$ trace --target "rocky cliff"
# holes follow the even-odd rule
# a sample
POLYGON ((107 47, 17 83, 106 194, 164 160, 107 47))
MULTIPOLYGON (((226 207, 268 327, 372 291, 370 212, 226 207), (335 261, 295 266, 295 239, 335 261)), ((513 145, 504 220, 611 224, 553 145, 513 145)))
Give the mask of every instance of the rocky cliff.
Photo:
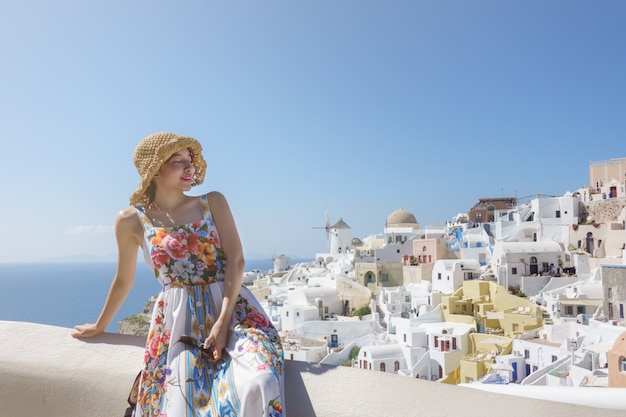
POLYGON ((156 298, 154 295, 153 297, 149 298, 144 306, 142 312, 126 318, 120 321, 118 327, 118 333, 122 334, 142 336, 148 336, 150 321, 156 298))
POLYGON ((622 199, 609 199, 584 204, 584 209, 581 214, 585 217, 584 221, 595 221, 599 223, 620 222, 626 215, 624 210, 626 206, 626 200, 622 199))

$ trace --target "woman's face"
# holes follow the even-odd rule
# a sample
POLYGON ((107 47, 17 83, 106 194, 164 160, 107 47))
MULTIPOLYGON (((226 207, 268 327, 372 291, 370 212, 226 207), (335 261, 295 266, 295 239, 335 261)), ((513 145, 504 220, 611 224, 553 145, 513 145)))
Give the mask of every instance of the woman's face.
POLYGON ((173 154, 167 161, 163 163, 154 179, 157 186, 161 188, 172 188, 178 190, 186 191, 190 190, 193 184, 195 169, 192 163, 193 159, 191 152, 188 149, 184 148, 173 154))

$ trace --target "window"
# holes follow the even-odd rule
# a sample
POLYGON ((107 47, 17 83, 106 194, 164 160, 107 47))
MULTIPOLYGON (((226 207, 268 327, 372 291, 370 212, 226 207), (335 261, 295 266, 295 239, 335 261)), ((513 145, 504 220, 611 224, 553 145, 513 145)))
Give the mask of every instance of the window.
POLYGON ((389 281, 389 277, 388 274, 382 274, 381 277, 382 282, 387 282, 389 281))
POLYGON ((286 311, 286 317, 289 317, 289 311, 286 311))
POLYGON ((437 276, 438 276, 438 280, 441 280, 441 273, 438 273, 437 276))
POLYGON ((528 349, 525 349, 524 352, 524 357, 525 359, 529 359, 530 357, 530 353, 528 349))
POLYGON ((569 316, 573 316, 573 306, 569 305, 567 306, 566 307, 566 315, 569 316))
POLYGON ((400 367, 399 361, 395 361, 394 364, 394 371, 398 372, 397 371, 401 368, 400 367))
POLYGON ((585 307, 583 306, 577 306, 577 314, 584 314, 585 312, 585 307))
POLYGON ((434 338, 434 347, 437 348, 438 348, 439 344, 439 338, 440 337, 436 336, 434 338))
POLYGON ((626 358, 622 356, 621 358, 620 356, 620 371, 622 372, 626 372, 626 358))
POLYGON ((556 355, 552 355, 551 358, 552 362, 556 362, 558 358, 557 357, 556 355))
POLYGON ((561 214, 560 210, 557 210, 556 213, 556 218, 560 218, 561 216, 561 214))
POLYGON ((380 371, 384 372, 386 371, 386 367, 384 362, 381 362, 380 365, 380 371))
POLYGON ((517 275, 517 268, 515 267, 513 267, 511 271, 512 275, 517 275))

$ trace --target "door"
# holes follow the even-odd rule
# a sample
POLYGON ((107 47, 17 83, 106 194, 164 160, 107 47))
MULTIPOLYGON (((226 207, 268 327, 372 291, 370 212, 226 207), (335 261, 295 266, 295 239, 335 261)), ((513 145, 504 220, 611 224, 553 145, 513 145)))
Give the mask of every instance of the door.
POLYGON ((537 275, 538 273, 538 264, 537 257, 533 256, 530 259, 530 274, 533 275, 537 275))

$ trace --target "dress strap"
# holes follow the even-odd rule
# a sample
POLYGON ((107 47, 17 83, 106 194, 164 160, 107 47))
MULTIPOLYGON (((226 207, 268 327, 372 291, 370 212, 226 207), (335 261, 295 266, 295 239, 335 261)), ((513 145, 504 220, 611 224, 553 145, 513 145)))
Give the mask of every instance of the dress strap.
POLYGON ((202 218, 206 220, 212 220, 211 212, 208 200, 208 194, 204 194, 200 196, 200 204, 201 208, 202 218))
POLYGON ((136 210, 138 217, 143 228, 145 233, 146 233, 151 229, 154 227, 152 223, 146 213, 144 207, 140 206, 133 206, 136 210))

